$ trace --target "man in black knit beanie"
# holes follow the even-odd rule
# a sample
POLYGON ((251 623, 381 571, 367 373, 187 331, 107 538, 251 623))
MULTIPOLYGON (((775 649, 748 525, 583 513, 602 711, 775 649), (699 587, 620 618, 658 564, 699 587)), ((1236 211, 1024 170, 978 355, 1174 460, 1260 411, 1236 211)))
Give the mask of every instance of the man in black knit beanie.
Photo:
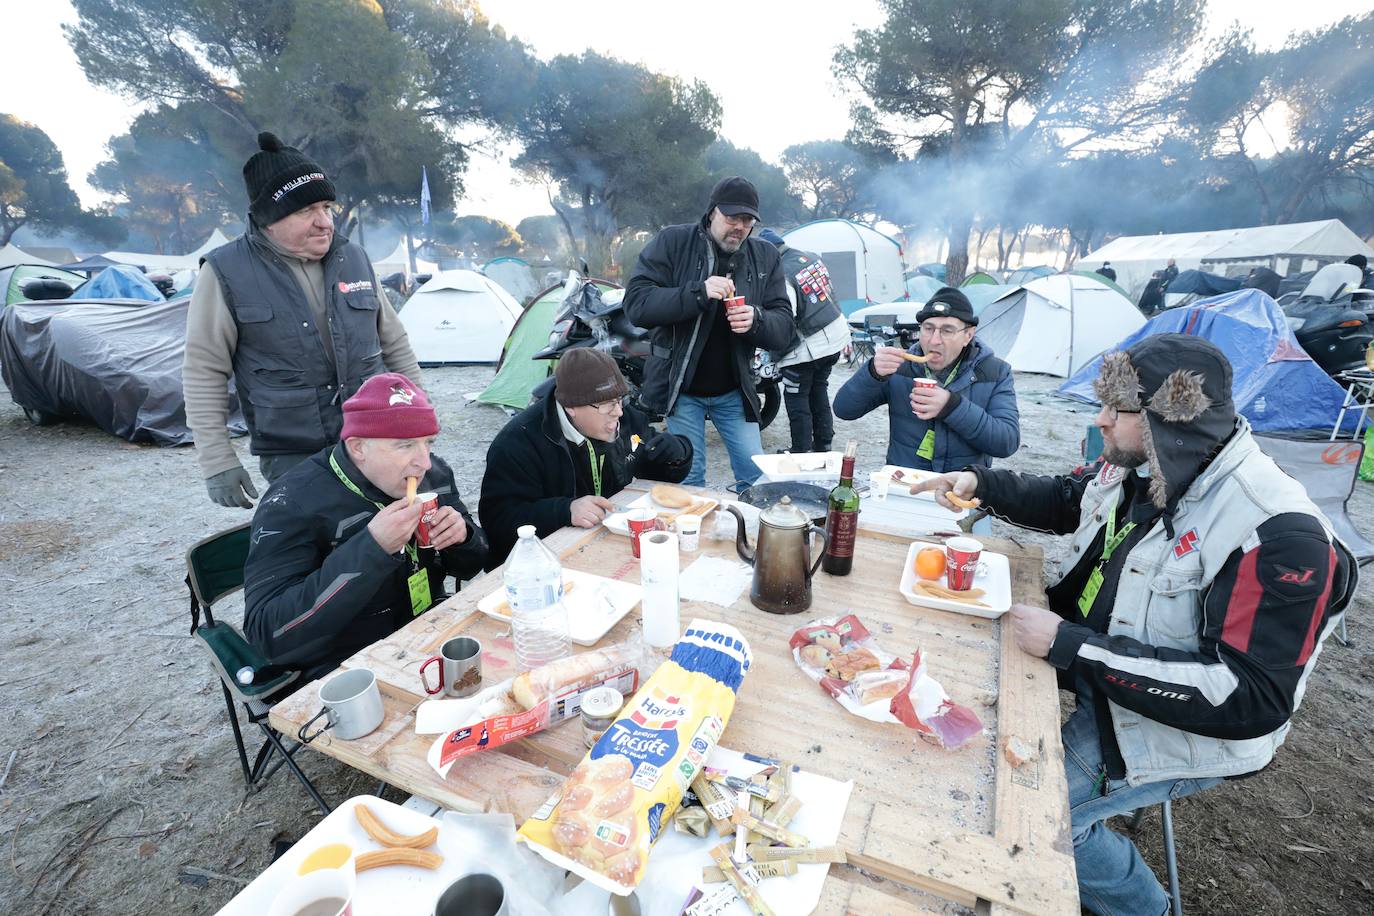
POLYGON ((204 257, 188 313, 183 382, 187 416, 210 498, 223 506, 251 508, 258 492, 229 440, 227 386, 232 375, 251 437, 250 450, 269 484, 303 459, 338 441, 344 403, 368 377, 387 371, 398 372, 419 383, 419 368, 401 323, 380 289, 365 251, 334 231, 336 189, 324 169, 296 148, 284 145, 273 133, 263 132, 243 171, 249 205, 247 232, 204 257))

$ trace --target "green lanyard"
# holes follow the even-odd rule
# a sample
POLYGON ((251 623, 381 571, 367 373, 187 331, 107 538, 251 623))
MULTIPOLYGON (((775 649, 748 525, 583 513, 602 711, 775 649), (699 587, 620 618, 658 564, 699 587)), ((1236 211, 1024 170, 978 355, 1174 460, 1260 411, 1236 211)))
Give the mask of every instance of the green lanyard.
MULTIPOLYGON (((917 451, 917 456, 933 462, 935 446, 935 429, 933 424, 925 433, 917 451)), ((959 367, 960 361, 956 361, 943 383, 943 387, 947 388, 956 376, 959 367)), ((934 378, 928 366, 922 366, 928 378, 934 378)))
MULTIPOLYGON (((418 549, 413 538, 404 546, 412 570, 407 577, 407 582, 413 616, 418 616, 430 607, 433 602, 430 588, 428 572, 420 563, 418 549)), ((335 455, 331 452, 329 460, 332 470, 347 489, 364 500, 371 502, 380 510, 386 508, 383 504, 370 499, 350 480, 337 462, 335 455)))
POLYGON ((590 439, 588 438, 584 440, 589 454, 589 460, 593 484, 595 495, 601 496, 601 467, 604 463, 605 458, 604 454, 599 456, 597 455, 590 439))
POLYGON ((1083 616, 1087 617, 1104 582, 1103 569, 1115 551, 1136 526, 1136 522, 1129 522, 1117 533, 1116 528, 1116 518, 1117 504, 1115 500, 1107 517, 1106 534, 1103 552, 1099 562, 1090 575, 1078 600, 1078 606, 1083 616))

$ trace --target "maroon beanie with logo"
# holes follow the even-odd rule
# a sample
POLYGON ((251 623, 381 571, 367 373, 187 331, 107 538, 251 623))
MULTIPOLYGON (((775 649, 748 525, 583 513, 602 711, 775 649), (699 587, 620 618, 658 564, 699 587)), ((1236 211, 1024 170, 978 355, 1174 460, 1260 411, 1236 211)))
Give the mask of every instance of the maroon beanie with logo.
POLYGON ((436 414, 425 393, 401 373, 384 373, 369 378, 352 397, 343 403, 343 424, 340 439, 369 438, 404 439, 425 437, 437 434, 440 428, 436 414))

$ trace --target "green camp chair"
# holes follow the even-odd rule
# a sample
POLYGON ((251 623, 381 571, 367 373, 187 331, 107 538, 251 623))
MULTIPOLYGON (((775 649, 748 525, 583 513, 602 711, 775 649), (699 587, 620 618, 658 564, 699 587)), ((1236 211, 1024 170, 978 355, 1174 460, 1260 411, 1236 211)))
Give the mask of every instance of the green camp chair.
POLYGON ((268 660, 257 651, 233 625, 213 620, 212 604, 244 587, 244 569, 250 546, 250 525, 245 523, 198 541, 187 551, 187 582, 190 592, 191 632, 205 648, 220 680, 246 785, 251 789, 266 783, 284 763, 289 767, 325 816, 332 810, 294 760, 294 753, 304 745, 293 741, 290 748, 283 744, 280 734, 267 723, 271 700, 279 698, 284 687, 299 678, 299 671, 280 671, 274 674, 268 660), (258 726, 265 739, 250 767, 234 702, 239 702, 244 708, 248 721, 258 726), (236 675, 246 667, 261 674, 244 685, 236 675))

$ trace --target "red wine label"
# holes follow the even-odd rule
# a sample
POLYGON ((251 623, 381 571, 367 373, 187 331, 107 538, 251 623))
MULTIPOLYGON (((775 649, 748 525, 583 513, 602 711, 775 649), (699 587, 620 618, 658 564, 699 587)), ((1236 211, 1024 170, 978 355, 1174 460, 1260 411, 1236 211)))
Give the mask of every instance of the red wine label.
POLYGON ((827 516, 826 531, 829 539, 826 552, 834 557, 851 557, 853 554, 857 528, 858 512, 830 509, 827 516))

